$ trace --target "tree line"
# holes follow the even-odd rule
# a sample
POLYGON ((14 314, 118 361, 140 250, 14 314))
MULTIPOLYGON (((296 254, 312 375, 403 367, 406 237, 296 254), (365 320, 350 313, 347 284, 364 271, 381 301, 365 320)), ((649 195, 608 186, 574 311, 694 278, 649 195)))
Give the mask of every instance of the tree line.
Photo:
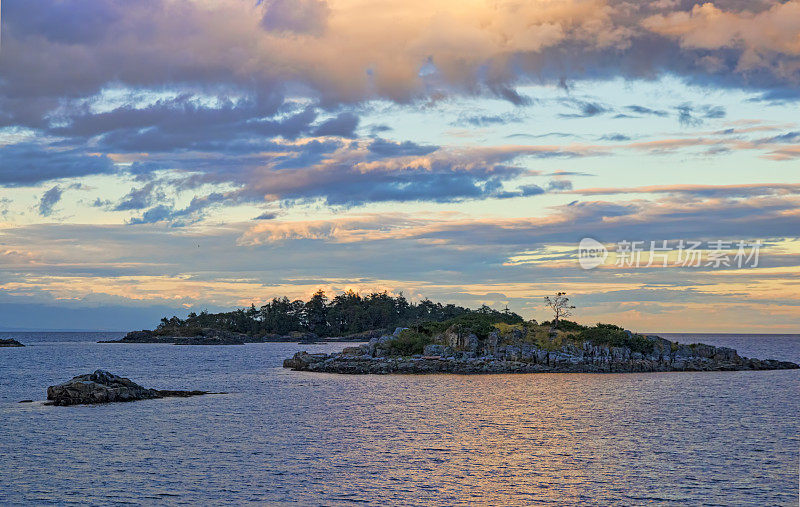
POLYGON ((349 290, 330 299, 323 290, 318 290, 308 301, 290 300, 286 297, 276 298, 258 308, 253 304, 248 308, 241 308, 230 312, 212 313, 204 311, 199 314, 191 312, 185 320, 177 317, 163 318, 155 333, 161 334, 190 335, 201 328, 212 328, 256 336, 271 335, 286 335, 293 332, 312 332, 321 337, 343 336, 377 330, 390 330, 396 327, 406 327, 424 322, 440 322, 468 314, 479 314, 497 317, 509 317, 522 322, 522 318, 507 309, 500 312, 485 305, 475 310, 451 304, 444 305, 425 299, 418 303, 410 302, 402 295, 392 296, 385 292, 363 295, 349 290))

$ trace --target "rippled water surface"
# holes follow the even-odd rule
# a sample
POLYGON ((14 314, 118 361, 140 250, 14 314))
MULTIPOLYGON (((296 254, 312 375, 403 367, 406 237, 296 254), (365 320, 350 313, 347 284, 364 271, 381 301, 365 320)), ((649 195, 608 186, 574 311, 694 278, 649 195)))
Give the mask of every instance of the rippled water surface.
MULTIPOLYGON (((0 348, 0 504, 130 503, 217 504, 225 503, 378 504, 588 504, 797 505, 800 414, 800 371, 695 373, 376 376, 343 376, 294 372, 281 369, 281 361, 298 350, 335 351, 344 345, 253 344, 223 347, 95 344, 115 334, 8 334, 29 345, 24 348, 0 348), (24 399, 43 400, 47 386, 101 367, 151 388, 226 391, 230 394, 94 406, 60 407, 16 403, 24 399)), ((800 361, 800 336, 669 335, 670 339, 732 346, 744 355, 800 361)))

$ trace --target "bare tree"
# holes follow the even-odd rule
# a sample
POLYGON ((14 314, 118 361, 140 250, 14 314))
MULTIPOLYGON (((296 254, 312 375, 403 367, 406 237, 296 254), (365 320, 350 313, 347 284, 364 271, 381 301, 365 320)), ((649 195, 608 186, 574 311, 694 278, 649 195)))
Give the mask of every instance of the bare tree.
POLYGON ((568 303, 570 301, 565 292, 557 292, 554 297, 544 296, 545 306, 554 312, 554 320, 553 318, 551 329, 556 329, 561 318, 565 318, 572 315, 572 310, 576 308, 568 303))

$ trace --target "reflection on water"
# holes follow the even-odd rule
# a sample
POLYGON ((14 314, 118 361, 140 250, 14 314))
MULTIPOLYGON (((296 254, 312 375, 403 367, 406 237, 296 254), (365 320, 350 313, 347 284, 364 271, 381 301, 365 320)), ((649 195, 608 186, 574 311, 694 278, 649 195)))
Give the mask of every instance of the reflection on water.
MULTIPOLYGON (((797 505, 799 371, 639 374, 554 374, 467 376, 344 376, 290 372, 280 368, 281 361, 299 349, 337 351, 342 345, 257 344, 226 347, 182 347, 167 345, 101 345, 90 335, 22 337, 30 347, 0 351, 0 502, 187 503, 264 502, 408 504, 676 503, 797 505), (43 399, 46 386, 100 367, 124 375, 148 387, 230 391, 225 395, 85 407, 54 407, 15 403, 23 398, 43 399)), ((746 354, 800 360, 800 337, 744 338, 773 354, 746 354)))

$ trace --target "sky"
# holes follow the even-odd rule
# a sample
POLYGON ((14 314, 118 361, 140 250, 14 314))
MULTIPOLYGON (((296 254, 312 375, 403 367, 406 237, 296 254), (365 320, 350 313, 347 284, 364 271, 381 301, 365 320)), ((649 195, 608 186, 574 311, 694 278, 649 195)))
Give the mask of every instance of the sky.
POLYGON ((161 316, 262 304, 275 296, 306 298, 317 290, 403 293, 408 299, 509 308, 527 318, 547 319, 542 297, 563 290, 571 297, 579 323, 614 322, 639 332, 800 332, 800 0, 641 1, 601 0, 136 0, 6 0, 2 3, 0 57, 0 329, 127 329, 153 327, 161 316), (579 246, 584 238, 594 239, 606 253, 598 266, 585 270, 579 246), (700 253, 699 265, 685 264, 684 245, 700 253))

